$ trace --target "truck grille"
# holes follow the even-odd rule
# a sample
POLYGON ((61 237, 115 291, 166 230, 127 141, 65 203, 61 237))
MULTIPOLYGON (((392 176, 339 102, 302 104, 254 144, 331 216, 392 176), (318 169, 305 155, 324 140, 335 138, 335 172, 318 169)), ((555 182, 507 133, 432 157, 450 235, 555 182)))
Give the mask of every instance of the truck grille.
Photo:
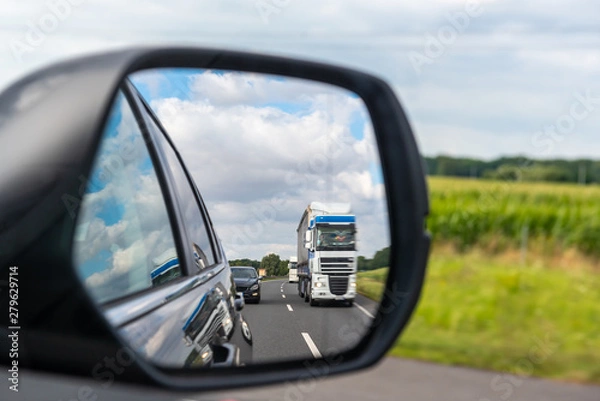
POLYGON ((320 261, 320 269, 322 273, 354 273, 354 258, 350 257, 323 257, 320 261))
POLYGON ((332 294, 337 295, 343 295, 347 292, 348 284, 348 276, 329 276, 329 287, 332 294))

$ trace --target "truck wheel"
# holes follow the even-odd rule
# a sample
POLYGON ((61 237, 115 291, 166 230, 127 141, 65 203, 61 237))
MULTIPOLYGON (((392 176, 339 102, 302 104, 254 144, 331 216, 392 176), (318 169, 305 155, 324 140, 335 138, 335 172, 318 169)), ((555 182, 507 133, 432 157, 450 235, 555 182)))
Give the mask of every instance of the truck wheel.
POLYGON ((305 289, 305 293, 304 300, 305 302, 309 302, 310 293, 310 289, 305 289))
POLYGON ((302 283, 300 280, 298 283, 298 294, 302 299, 304 296, 304 294, 302 290, 302 283))
POLYGON ((355 301, 351 300, 348 300, 350 301, 346 301, 345 305, 348 307, 352 307, 353 306, 353 302, 355 301))
POLYGON ((311 307, 316 306, 317 306, 320 304, 311 297, 313 296, 309 296, 309 300, 310 304, 311 307))

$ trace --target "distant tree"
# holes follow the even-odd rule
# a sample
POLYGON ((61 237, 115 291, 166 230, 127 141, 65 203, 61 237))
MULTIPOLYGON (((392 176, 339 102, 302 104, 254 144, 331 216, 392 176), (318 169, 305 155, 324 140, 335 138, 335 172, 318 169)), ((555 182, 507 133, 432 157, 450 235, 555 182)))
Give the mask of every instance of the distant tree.
POLYGON ((281 259, 278 254, 270 253, 262 258, 260 264, 260 268, 265 270, 267 276, 277 276, 279 272, 281 259))
POLYGON ((390 247, 386 247, 376 252, 371 262, 370 263, 370 270, 379 269, 377 268, 385 267, 389 267, 390 251, 390 247))
POLYGON ((279 268, 277 276, 284 276, 288 275, 289 270, 288 267, 289 260, 281 260, 279 266, 279 268))
POLYGON ((510 164, 503 164, 499 166, 494 170, 487 170, 484 177, 498 180, 515 181, 538 181, 561 182, 576 182, 578 173, 563 163, 556 162, 552 164, 537 162, 532 164, 519 166, 510 164))
POLYGON ((575 175, 572 176, 567 168, 556 165, 542 165, 536 164, 526 169, 524 173, 524 181, 543 181, 562 182, 575 181, 575 175))
POLYGON ((519 181, 523 179, 524 168, 520 168, 519 166, 507 165, 500 165, 497 169, 490 171, 486 171, 485 178, 508 181, 519 181))
POLYGON ((251 266, 257 269, 260 267, 260 261, 246 258, 242 258, 244 259, 238 259, 230 260, 229 262, 230 266, 251 266))
POLYGON ((372 270, 384 267, 389 267, 390 247, 387 247, 377 251, 372 259, 368 258, 364 256, 358 256, 357 261, 357 270, 372 270))
POLYGON ((371 260, 366 258, 365 256, 358 256, 357 261, 357 269, 360 271, 366 270, 370 270, 370 262, 371 260))
POLYGON ((580 183, 581 184, 600 183, 600 161, 585 159, 570 160, 560 159, 532 159, 522 156, 502 157, 488 161, 468 158, 454 157, 441 155, 434 157, 424 157, 423 164, 428 175, 450 176, 478 178, 485 178, 512 181, 539 181, 580 183))

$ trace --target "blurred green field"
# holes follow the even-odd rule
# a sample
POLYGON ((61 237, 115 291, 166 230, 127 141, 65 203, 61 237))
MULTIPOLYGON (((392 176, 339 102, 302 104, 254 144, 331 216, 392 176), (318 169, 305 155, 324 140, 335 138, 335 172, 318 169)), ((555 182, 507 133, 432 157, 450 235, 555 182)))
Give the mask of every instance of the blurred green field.
POLYGON ((374 270, 358 273, 357 286, 357 290, 360 294, 364 295, 373 300, 380 301, 383 293, 384 285, 387 275, 387 268, 382 268, 374 270))
MULTIPOLYGON (((434 243, 421 300, 408 327, 390 352, 391 355, 562 380, 600 384, 600 270, 598 266, 600 237, 600 188, 558 184, 508 183, 462 179, 429 178, 432 206, 428 225, 433 235, 434 243), (527 251, 525 259, 521 250, 524 224, 528 226, 527 251)), ((386 269, 358 273, 358 291, 374 299, 381 296, 386 269)))
POLYGON ((531 246, 545 253, 556 253, 568 249, 575 249, 586 255, 600 257, 600 186, 593 185, 581 186, 570 184, 518 182, 509 182, 452 178, 431 177, 428 179, 431 202, 431 213, 428 219, 428 227, 436 241, 448 241, 463 249, 474 245, 485 246, 493 250, 503 250, 510 247, 520 247, 525 229, 531 246))
MULTIPOLYGON (((584 270, 567 271, 508 264, 491 260, 484 254, 475 251, 467 254, 434 253, 431 259, 423 292, 417 309, 403 335, 390 352, 391 355, 425 360, 447 364, 460 365, 571 381, 600 383, 600 278, 597 274, 584 270)), ((368 281, 371 294, 377 299, 381 291, 385 268, 378 271, 359 273, 359 290, 363 281, 368 281), (376 273, 382 280, 376 290, 376 273)))

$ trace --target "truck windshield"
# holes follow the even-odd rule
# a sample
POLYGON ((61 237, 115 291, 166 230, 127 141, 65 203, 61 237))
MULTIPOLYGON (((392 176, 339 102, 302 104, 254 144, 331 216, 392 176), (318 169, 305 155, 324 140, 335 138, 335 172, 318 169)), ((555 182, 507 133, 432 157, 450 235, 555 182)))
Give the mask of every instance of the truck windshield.
POLYGON ((355 229, 353 225, 336 226, 329 225, 325 226, 318 226, 317 245, 316 249, 320 251, 329 250, 355 250, 355 229))

